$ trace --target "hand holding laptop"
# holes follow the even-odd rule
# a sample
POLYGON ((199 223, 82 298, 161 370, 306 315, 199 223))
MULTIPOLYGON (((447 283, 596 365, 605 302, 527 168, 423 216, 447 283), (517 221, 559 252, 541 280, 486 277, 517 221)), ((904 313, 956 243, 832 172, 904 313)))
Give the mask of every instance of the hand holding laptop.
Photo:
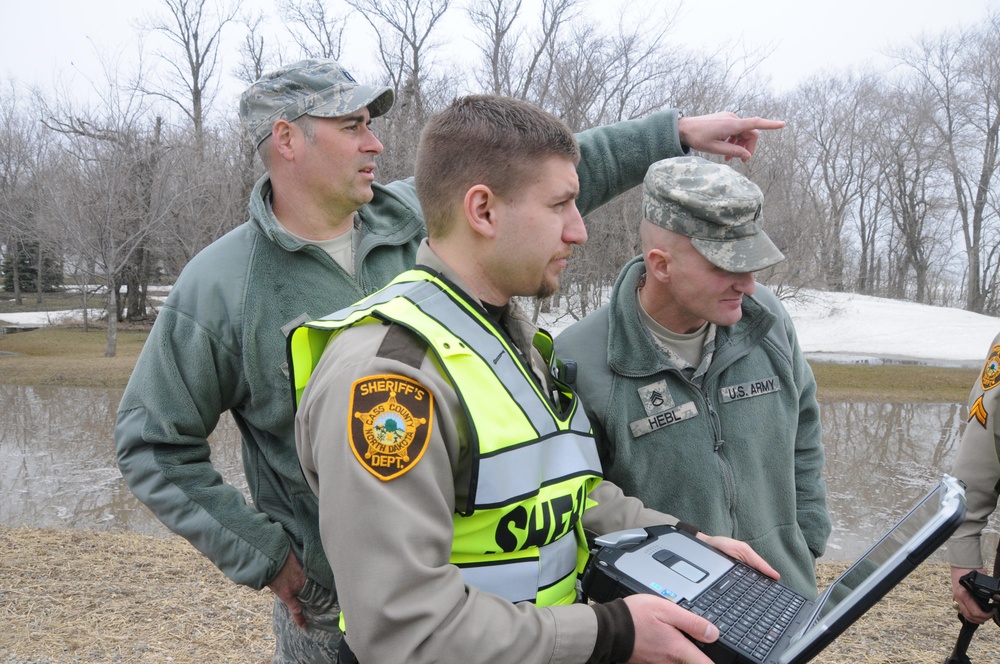
POLYGON ((682 608, 663 598, 650 594, 635 594, 624 599, 631 613, 635 629, 635 638, 632 657, 627 661, 632 664, 675 662, 689 664, 711 664, 711 661, 691 639, 706 643, 714 642, 719 636, 719 629, 708 620, 682 608))
MULTIPOLYGON (((637 594, 625 598, 635 625, 635 643, 632 656, 628 661, 632 663, 654 662, 661 663, 665 661, 695 664, 711 664, 711 660, 690 639, 706 643, 714 642, 719 636, 718 628, 708 620, 688 611, 665 599, 649 594, 637 594)), ((726 537, 712 536, 699 533, 697 538, 772 578, 779 579, 778 573, 746 543, 726 537)))
POLYGON ((709 536, 699 532, 697 537, 702 541, 773 579, 780 580, 780 574, 775 570, 758 554, 750 547, 747 543, 726 537, 718 536, 709 536))

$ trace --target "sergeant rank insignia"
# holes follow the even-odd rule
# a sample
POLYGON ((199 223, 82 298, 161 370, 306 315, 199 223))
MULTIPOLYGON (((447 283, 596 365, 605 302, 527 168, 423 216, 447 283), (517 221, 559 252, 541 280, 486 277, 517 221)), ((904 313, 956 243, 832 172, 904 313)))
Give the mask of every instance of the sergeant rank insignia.
POLYGON ((355 457, 369 472, 382 481, 388 481, 401 476, 414 467, 427 448, 432 428, 433 395, 421 384, 406 377, 397 375, 378 375, 356 380, 352 387, 350 410, 349 441, 355 457))

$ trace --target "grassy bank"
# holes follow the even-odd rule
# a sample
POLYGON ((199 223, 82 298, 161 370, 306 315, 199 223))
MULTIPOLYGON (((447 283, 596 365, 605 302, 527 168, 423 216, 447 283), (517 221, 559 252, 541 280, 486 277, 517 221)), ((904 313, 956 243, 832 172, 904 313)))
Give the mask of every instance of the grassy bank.
POLYGON ((118 330, 115 357, 106 358, 107 328, 93 326, 86 332, 80 327, 41 327, 36 330, 0 335, 0 382, 8 384, 33 385, 58 385, 70 387, 125 387, 149 331, 124 328, 118 330))
MULTIPOLYGON (((3 314, 10 313, 49 312, 81 309, 83 305, 83 297, 79 294, 63 292, 51 293, 44 293, 40 301, 35 293, 22 293, 21 304, 15 302, 11 293, 0 291, 0 322, 3 322, 3 314)), ((89 307, 101 306, 103 296, 92 296, 89 300, 89 307)))
POLYGON ((852 401, 898 403, 964 403, 967 399, 971 388, 979 373, 979 369, 971 369, 907 365, 890 365, 880 366, 845 364, 811 363, 818 385, 818 400, 826 402, 839 402, 852 401))
MULTIPOLYGON (((125 385, 149 331, 124 328, 119 329, 116 358, 105 358, 106 329, 94 328, 87 332, 73 327, 54 327, 0 336, 0 382, 14 384, 121 387, 125 385)), ((812 364, 819 388, 819 400, 829 402, 858 401, 904 403, 926 402, 931 403, 964 402, 979 370, 917 366, 882 366, 827 364, 812 364)))

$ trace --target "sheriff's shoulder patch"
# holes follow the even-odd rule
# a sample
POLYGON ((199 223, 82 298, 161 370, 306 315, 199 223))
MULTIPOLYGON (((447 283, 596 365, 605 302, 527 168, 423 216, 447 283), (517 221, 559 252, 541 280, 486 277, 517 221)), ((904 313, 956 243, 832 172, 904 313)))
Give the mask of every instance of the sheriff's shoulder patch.
POLYGON ((357 380, 352 387, 350 410, 349 439, 353 454, 367 470, 382 481, 388 481, 401 476, 414 467, 427 449, 432 429, 433 395, 427 388, 412 379, 397 375, 376 375, 357 380))
POLYGON ((1000 381, 1000 345, 994 345, 991 350, 984 367, 981 379, 981 384, 984 391, 995 387, 1000 381))

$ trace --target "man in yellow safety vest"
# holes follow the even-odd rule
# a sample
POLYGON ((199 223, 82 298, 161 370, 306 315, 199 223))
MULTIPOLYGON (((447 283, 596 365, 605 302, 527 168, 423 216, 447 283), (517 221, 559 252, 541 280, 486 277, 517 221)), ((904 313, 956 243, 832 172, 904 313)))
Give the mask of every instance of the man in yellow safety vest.
MULTIPOLYGON (((296 441, 305 478, 319 499, 320 537, 337 581, 347 643, 359 662, 520 662, 709 661, 689 638, 712 642, 719 634, 710 622, 654 595, 637 595, 601 605, 577 604, 576 579, 587 561, 587 535, 678 521, 644 506, 601 478, 601 468, 588 420, 574 393, 559 380, 550 337, 537 331, 511 298, 554 294, 574 245, 583 243, 588 235, 576 206, 578 146, 567 126, 551 115, 524 102, 493 96, 463 97, 431 119, 421 135, 415 185, 429 233, 417 252, 417 267, 357 304, 294 330, 288 345, 297 400, 296 441)), ((776 573, 743 542, 700 534, 705 540, 774 577, 776 573)))

